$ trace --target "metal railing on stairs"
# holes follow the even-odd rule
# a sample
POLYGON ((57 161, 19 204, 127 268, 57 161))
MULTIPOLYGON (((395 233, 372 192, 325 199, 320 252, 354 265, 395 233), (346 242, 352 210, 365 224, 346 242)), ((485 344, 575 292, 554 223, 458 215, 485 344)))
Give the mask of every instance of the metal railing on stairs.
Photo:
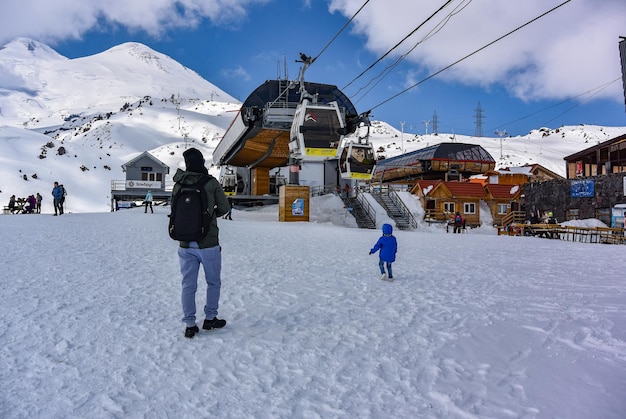
POLYGON ((362 193, 359 193, 357 188, 356 193, 356 200, 361 207, 363 211, 369 219, 368 225, 373 225, 374 229, 376 226, 376 211, 367 200, 362 193))
POLYGON ((417 223, 415 219, 410 211, 406 206, 396 191, 392 188, 388 188, 387 193, 393 203, 396 207, 396 208, 400 213, 402 217, 407 223, 410 228, 415 229, 417 228, 417 223))

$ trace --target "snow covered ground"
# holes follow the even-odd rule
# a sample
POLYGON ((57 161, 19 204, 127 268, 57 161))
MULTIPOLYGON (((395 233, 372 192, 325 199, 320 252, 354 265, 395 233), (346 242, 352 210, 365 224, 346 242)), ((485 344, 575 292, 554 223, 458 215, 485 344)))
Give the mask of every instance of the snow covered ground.
MULTIPOLYGON (((523 237, 496 236, 492 229, 478 229, 459 236, 423 226, 415 232, 395 231, 400 246, 392 283, 379 280, 376 256, 367 255, 381 231, 350 228, 351 222, 337 197, 313 198, 311 223, 279 223, 276 207, 233 212, 233 221, 219 220, 223 253, 223 283, 220 316, 228 320, 227 328, 184 339, 181 320, 180 281, 175 243, 166 234, 168 208, 157 207, 152 215, 139 208, 111 213, 0 216, 1 293, 0 320, 0 418, 203 418, 623 418, 626 414, 626 283, 623 271, 624 247, 523 237)), ((202 308, 203 284, 201 280, 197 301, 202 308)))

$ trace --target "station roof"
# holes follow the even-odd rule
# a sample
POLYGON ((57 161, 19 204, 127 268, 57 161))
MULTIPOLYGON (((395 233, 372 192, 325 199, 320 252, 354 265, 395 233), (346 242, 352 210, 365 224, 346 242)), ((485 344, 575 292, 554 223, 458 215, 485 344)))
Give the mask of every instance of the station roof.
POLYGON ((435 145, 394 157, 381 160, 376 163, 380 166, 409 166, 414 163, 426 160, 445 160, 486 162, 495 163, 493 157, 483 148, 479 145, 462 143, 441 143, 435 145))
MULTIPOLYGON (((260 109, 264 108, 266 104, 279 100, 284 102, 296 104, 300 103, 300 94, 298 82, 293 82, 289 87, 286 92, 284 87, 287 82, 284 80, 267 80, 255 89, 242 104, 242 107, 247 108, 256 107, 260 109)), ((337 86, 326 84, 310 82, 304 82, 306 91, 311 95, 316 97, 318 103, 329 103, 335 100, 341 109, 343 107, 348 115, 357 115, 356 109, 350 100, 337 86)))

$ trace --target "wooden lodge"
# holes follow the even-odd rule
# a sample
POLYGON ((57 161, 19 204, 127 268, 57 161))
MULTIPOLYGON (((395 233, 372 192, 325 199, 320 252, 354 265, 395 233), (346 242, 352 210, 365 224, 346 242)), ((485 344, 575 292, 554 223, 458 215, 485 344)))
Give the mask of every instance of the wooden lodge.
POLYGON ((626 172, 626 134, 625 134, 565 157, 566 165, 566 176, 568 179, 622 173, 626 172))
POLYGON ((467 226, 478 226, 480 223, 480 201, 487 199, 488 195, 484 187, 477 183, 453 181, 431 180, 418 180, 410 191, 420 199, 425 210, 425 219, 430 221, 443 222, 450 220, 457 211, 461 213, 467 226))

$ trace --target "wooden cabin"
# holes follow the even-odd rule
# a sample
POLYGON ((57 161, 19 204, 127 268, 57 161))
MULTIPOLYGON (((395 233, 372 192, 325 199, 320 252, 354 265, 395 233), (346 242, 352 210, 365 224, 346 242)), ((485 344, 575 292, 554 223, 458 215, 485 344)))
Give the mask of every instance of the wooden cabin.
POLYGON ((573 179, 583 177, 606 175, 626 172, 626 134, 624 134, 604 142, 568 156, 564 157, 566 164, 566 175, 567 179, 573 179))
POLYGON ((443 222, 449 221, 458 210, 465 220, 467 226, 476 226, 480 225, 480 201, 489 198, 483 186, 477 183, 467 182, 432 180, 418 180, 410 192, 419 197, 425 210, 425 218, 428 220, 443 222))
POLYGON ((494 224, 499 225, 503 225, 503 221, 507 215, 520 211, 521 209, 520 203, 522 187, 521 185, 497 184, 488 184, 484 186, 484 188, 487 194, 486 202, 491 211, 494 224))
POLYGON ((476 182, 467 182, 432 180, 421 180, 416 183, 410 192, 418 196, 425 210, 425 219, 438 222, 448 221, 458 210, 464 218, 468 226, 480 226, 480 202, 484 201, 490 209, 494 224, 501 225, 504 218, 514 212, 518 212, 522 209, 520 204, 522 189, 521 185, 493 184, 483 184, 476 182))
POLYGON ((491 170, 480 175, 472 176, 470 179, 471 182, 477 182, 484 185, 491 184, 522 185, 531 182, 540 182, 558 179, 564 179, 563 177, 538 164, 526 164, 528 165, 509 167, 497 170, 491 170))

